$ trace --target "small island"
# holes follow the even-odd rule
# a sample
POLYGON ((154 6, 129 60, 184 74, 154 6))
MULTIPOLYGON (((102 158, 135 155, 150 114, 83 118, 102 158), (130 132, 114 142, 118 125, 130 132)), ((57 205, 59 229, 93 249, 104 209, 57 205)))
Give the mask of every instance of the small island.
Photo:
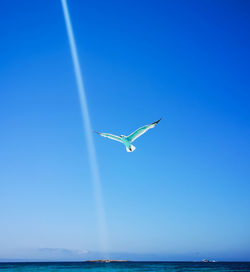
POLYGON ((206 263, 210 262, 208 263, 213 262, 217 262, 214 260, 211 261, 207 259, 204 259, 201 261, 206 263))
POLYGON ((87 260, 86 262, 102 263, 109 263, 124 262, 130 262, 127 260, 115 260, 103 259, 100 259, 96 260, 87 260))

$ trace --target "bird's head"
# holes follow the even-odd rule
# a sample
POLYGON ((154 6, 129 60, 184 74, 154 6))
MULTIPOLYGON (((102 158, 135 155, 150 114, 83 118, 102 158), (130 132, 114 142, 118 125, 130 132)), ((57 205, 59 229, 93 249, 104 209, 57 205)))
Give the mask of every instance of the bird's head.
POLYGON ((121 138, 125 137, 125 135, 120 135, 121 138))

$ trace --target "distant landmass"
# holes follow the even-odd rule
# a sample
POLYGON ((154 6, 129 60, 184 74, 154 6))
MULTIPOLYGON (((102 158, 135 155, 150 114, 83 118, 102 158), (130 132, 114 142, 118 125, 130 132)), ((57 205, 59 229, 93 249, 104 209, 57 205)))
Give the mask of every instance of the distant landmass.
POLYGON ((209 262, 217 262, 214 260, 210 261, 212 260, 210 260, 204 259, 201 261, 206 263, 209 262))
POLYGON ((130 262, 127 260, 115 260, 103 259, 99 259, 97 260, 89 260, 85 261, 88 262, 103 263, 107 263, 122 262, 130 262))

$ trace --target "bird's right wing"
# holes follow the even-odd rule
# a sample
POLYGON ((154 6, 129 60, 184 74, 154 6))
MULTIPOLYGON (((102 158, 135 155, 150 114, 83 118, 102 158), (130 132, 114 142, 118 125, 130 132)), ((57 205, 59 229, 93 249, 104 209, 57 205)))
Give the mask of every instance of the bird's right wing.
POLYGON ((161 119, 158 120, 148 125, 146 125, 138 129, 132 133, 128 136, 127 135, 127 140, 130 142, 136 141, 135 140, 146 132, 150 129, 155 127, 160 121, 161 119))
POLYGON ((111 134, 107 133, 103 133, 95 132, 98 134, 104 137, 107 137, 108 138, 122 143, 121 138, 121 137, 111 134))

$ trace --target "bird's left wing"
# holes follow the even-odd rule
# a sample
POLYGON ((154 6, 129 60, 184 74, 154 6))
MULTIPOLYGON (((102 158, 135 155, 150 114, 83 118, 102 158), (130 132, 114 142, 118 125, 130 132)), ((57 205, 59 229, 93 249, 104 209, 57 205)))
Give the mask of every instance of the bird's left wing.
POLYGON ((108 138, 122 143, 121 138, 118 136, 111 134, 107 133, 103 133, 95 132, 98 134, 104 137, 107 137, 108 138))
POLYGON ((148 125, 146 125, 138 129, 132 133, 128 136, 127 135, 127 140, 131 142, 135 141, 135 140, 150 129, 155 127, 157 123, 158 124, 159 123, 161 119, 158 120, 148 125))

